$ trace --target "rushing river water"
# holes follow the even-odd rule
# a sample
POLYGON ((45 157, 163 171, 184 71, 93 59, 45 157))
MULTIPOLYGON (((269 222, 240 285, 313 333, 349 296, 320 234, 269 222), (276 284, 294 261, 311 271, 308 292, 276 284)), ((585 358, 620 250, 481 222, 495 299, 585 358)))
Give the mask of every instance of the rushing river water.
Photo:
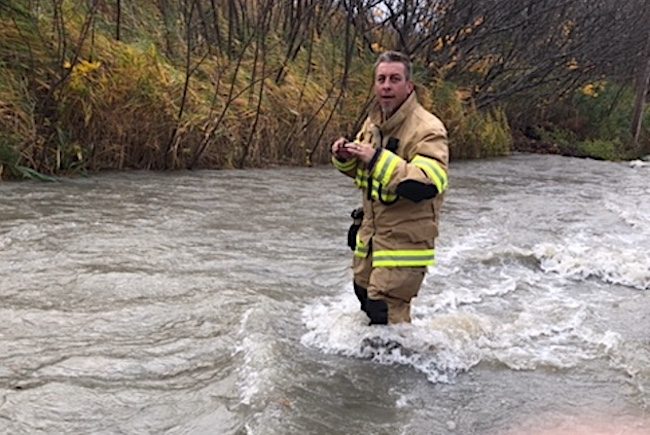
POLYGON ((501 159, 454 163, 437 246, 438 265, 430 270, 419 297, 413 302, 413 324, 370 328, 353 295, 345 235, 351 211, 360 197, 350 181, 331 168, 159 173, 114 173, 44 184, 30 182, 0 184, 0 433, 337 434, 413 434, 650 433, 650 167, 548 156, 520 155, 501 159))

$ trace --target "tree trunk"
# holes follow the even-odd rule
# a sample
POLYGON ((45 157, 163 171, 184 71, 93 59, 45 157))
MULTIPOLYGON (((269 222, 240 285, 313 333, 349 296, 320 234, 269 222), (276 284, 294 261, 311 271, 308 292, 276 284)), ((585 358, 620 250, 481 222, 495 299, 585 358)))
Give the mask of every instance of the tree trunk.
POLYGON ((121 1, 117 0, 116 7, 116 40, 120 41, 121 37, 121 1))
POLYGON ((632 129, 631 131, 635 147, 639 149, 639 141, 643 119, 643 116, 646 103, 646 98, 650 81, 650 31, 648 31, 646 42, 637 79, 636 90, 636 98, 632 123, 632 129))
POLYGON ((158 7, 162 16, 164 24, 164 34, 166 46, 166 53, 170 59, 175 59, 178 57, 177 36, 177 28, 178 12, 175 8, 173 2, 170 0, 158 0, 158 7))

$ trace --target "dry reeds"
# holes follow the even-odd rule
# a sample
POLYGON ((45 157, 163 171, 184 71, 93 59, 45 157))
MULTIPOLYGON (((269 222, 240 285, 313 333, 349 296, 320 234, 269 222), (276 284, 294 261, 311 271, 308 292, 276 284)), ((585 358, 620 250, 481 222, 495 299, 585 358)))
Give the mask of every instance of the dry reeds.
MULTIPOLYGON (((354 134, 372 97, 369 91, 374 56, 353 24, 353 12, 340 9, 335 2, 300 1, 287 3, 273 0, 239 2, 190 0, 182 1, 147 1, 126 4, 91 1, 80 7, 73 1, 54 2, 9 11, 0 17, 0 163, 0 178, 31 176, 38 174, 68 174, 106 169, 144 168, 149 169, 216 168, 286 164, 311 165, 329 161, 329 144, 336 136, 354 134)), ((446 111, 441 117, 453 127, 457 146, 463 146, 466 111, 453 101, 441 102, 435 91, 431 105, 446 111)), ((502 140, 489 126, 478 140, 502 140)), ((485 118, 482 125, 502 124, 502 118, 485 118)), ((424 93, 425 102, 430 100, 428 91, 424 93)))

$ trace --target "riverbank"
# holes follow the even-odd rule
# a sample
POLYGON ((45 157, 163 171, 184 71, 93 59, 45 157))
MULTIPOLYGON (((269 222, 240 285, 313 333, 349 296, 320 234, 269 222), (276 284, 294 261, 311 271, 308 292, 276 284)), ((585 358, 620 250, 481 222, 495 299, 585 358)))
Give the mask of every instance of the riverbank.
MULTIPOLYGON (((574 41, 566 40, 561 49, 545 46, 538 52, 539 62, 525 60, 532 48, 506 44, 477 36, 503 33, 495 29, 511 26, 510 17, 486 21, 478 5, 473 19, 450 2, 442 15, 429 5, 418 11, 442 23, 431 31, 449 33, 421 35, 428 43, 394 39, 394 28, 376 25, 388 11, 360 5, 352 9, 339 2, 193 2, 143 1, 131 4, 92 2, 80 6, 68 0, 57 3, 0 4, 0 179, 45 179, 51 176, 71 176, 126 169, 167 170, 203 168, 218 169, 264 167, 271 164, 309 166, 328 162, 330 142, 341 135, 352 136, 357 132, 372 101, 372 71, 378 54, 390 48, 409 52, 414 63, 412 78, 422 105, 440 117, 449 129, 451 160, 472 159, 508 155, 512 150, 591 157, 606 160, 633 159, 650 152, 650 111, 635 111, 635 89, 628 74, 600 73, 589 62, 563 57, 574 41), (630 146, 632 118, 639 121, 638 143, 630 146), (458 56, 470 48, 474 56, 458 56), (545 126, 540 132, 525 126, 545 126), (528 139, 518 138, 520 129, 528 139)), ((555 23, 556 16, 537 9, 540 35, 538 42, 566 34, 566 21, 555 23)), ((620 38, 595 39, 604 35, 602 27, 581 21, 581 32, 596 31, 590 43, 596 46, 619 43, 620 38)), ((627 30, 639 21, 636 14, 627 15, 619 9, 615 18, 627 30)), ((580 2, 572 12, 581 20, 588 12, 580 2)), ((415 16, 406 10, 387 21, 397 26, 402 16, 415 16)), ((531 13, 526 5, 513 4, 524 16, 531 13)), ((585 56, 600 51, 593 46, 585 56)), ((576 51, 590 45, 578 43, 576 51)), ((412 26, 404 24, 411 37, 412 26)))

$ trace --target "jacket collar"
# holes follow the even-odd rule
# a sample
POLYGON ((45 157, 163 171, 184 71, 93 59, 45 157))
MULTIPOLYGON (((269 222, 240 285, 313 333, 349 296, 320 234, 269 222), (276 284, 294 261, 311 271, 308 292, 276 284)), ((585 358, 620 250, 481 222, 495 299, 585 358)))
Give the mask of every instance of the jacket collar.
POLYGON ((377 102, 371 113, 371 121, 385 134, 391 132, 400 126, 408 115, 417 107, 418 103, 416 93, 414 90, 409 96, 392 116, 386 120, 382 122, 382 115, 381 108, 377 102))

